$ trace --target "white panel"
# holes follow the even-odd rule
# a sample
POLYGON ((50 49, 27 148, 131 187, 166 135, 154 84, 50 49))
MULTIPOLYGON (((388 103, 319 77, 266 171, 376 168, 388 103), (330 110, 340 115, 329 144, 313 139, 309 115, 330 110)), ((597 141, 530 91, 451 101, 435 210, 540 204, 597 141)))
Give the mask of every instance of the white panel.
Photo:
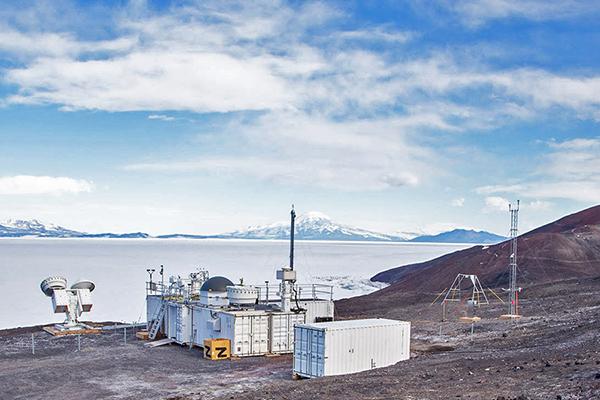
POLYGON ((52 294, 52 301, 54 312, 57 313, 68 312, 69 302, 69 296, 66 290, 57 290, 55 289, 52 294))
POLYGON ((159 311, 161 305, 162 299, 158 296, 154 295, 150 295, 146 297, 147 316, 146 321, 150 321, 154 319, 157 315, 159 311))
POLYGON ((329 318, 333 319, 334 315, 334 304, 332 301, 324 300, 305 300, 299 302, 300 307, 306 310, 306 323, 312 323, 316 322, 316 317, 325 318, 329 318))
POLYGON ((177 339, 177 308, 178 310, 177 304, 169 303, 167 310, 167 316, 166 324, 167 330, 165 333, 168 338, 177 339))
POLYGON ((183 304, 177 304, 176 319, 176 332, 175 339, 177 343, 182 344, 188 344, 192 340, 191 336, 192 332, 191 319, 191 314, 190 310, 187 305, 183 304))
POLYGON ((84 312, 88 312, 92 309, 92 304, 91 293, 89 289, 77 289, 77 295, 79 299, 79 302, 84 312))

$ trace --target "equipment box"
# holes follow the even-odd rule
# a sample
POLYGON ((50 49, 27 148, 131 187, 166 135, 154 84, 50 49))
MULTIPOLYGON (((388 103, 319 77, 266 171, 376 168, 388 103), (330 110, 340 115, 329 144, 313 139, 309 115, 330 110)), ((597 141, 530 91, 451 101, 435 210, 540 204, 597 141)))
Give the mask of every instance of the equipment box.
POLYGON ((204 358, 208 359, 215 360, 229 359, 231 354, 230 343, 229 339, 218 338, 216 339, 204 339, 204 358))

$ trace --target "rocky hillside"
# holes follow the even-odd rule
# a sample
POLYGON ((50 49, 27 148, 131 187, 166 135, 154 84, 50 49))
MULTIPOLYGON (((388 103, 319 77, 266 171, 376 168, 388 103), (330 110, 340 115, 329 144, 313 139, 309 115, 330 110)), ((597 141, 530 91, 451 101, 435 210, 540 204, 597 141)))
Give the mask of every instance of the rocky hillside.
MULTIPOLYGON (((525 285, 535 282, 547 282, 571 278, 600 276, 600 206, 595 206, 563 218, 522 235, 518 239, 518 247, 519 283, 525 285)), ((384 296, 386 292, 395 290, 440 291, 449 286, 458 273, 477 274, 484 285, 492 287, 498 287, 507 284, 510 242, 506 241, 492 246, 476 246, 440 257, 426 262, 396 268, 379 273, 372 280, 393 284, 379 293, 384 296)))

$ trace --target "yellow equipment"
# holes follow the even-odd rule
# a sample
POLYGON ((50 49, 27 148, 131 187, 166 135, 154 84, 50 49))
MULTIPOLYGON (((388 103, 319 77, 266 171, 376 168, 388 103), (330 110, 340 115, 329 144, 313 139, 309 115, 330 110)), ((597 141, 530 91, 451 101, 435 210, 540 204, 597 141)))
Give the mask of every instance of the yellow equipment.
POLYGON ((204 358, 212 360, 218 360, 229 359, 231 354, 230 343, 230 339, 219 338, 214 339, 204 339, 204 358))

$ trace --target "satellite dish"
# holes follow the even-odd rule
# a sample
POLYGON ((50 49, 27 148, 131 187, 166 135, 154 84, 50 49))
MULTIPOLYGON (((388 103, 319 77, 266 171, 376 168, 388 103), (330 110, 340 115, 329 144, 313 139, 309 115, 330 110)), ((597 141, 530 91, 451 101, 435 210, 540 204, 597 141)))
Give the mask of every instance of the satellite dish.
POLYGON ((65 278, 57 276, 53 276, 45 279, 41 282, 40 287, 42 291, 46 296, 51 297, 53 294, 54 290, 61 290, 66 289, 67 285, 67 281, 65 278))
POLYGON ((75 283, 71 286, 71 289, 87 289, 91 292, 95 289, 95 285, 92 281, 85 279, 81 279, 75 283))

